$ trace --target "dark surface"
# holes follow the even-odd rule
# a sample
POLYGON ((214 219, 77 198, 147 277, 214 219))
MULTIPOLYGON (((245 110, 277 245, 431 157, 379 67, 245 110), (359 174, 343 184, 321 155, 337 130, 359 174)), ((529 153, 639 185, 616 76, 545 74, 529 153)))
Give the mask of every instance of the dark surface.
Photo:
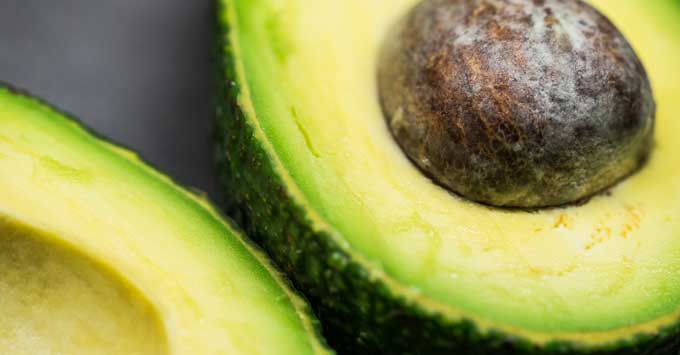
POLYGON ((213 5, 211 0, 0 0, 0 80, 30 92, 75 115, 96 131, 137 151, 140 155, 184 185, 195 187, 215 196, 212 162, 212 129, 213 125, 212 102, 213 5))

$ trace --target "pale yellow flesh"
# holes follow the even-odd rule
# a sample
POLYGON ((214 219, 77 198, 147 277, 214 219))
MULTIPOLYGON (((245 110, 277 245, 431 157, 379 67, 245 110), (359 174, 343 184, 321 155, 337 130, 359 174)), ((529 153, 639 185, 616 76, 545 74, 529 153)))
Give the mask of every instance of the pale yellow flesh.
POLYGON ((376 93, 375 67, 381 42, 388 28, 418 0, 240 0, 233 6, 238 25, 233 37, 242 60, 237 62, 243 86, 240 101, 260 136, 281 165, 278 171, 301 191, 297 201, 309 205, 318 228, 331 228, 337 241, 343 243, 393 286, 395 291, 447 316, 472 318, 482 327, 511 331, 539 341, 562 339, 588 342, 613 341, 640 332, 654 333, 661 326, 677 321, 680 311, 680 178, 680 99, 680 25, 680 13, 666 0, 604 0, 594 1, 622 30, 639 53, 652 80, 658 105, 657 145, 651 160, 644 170, 613 189, 610 196, 600 196, 581 206, 530 213, 495 210, 464 201, 431 183, 404 156, 386 129, 376 93))
POLYGON ((167 342, 164 329, 156 311, 146 299, 111 270, 90 260, 86 257, 26 227, 0 219, 0 316, 0 354, 25 355, 59 354, 70 355, 168 355, 167 342))
POLYGON ((0 292, 0 330, 23 342, 18 345, 2 343, 8 338, 0 334, 0 351, 9 346, 22 346, 20 350, 30 353, 28 346, 36 346, 34 354, 170 354, 174 355, 219 354, 301 354, 326 353, 315 336, 303 302, 292 294, 262 255, 246 244, 207 203, 184 191, 169 180, 142 163, 131 153, 97 139, 72 122, 31 99, 14 95, 0 87, 0 220, 11 222, 0 226, 0 243, 11 243, 0 248, 0 282, 11 281, 12 295, 9 299, 0 292), (12 233, 12 225, 24 225, 42 233, 34 242, 11 242, 22 234, 12 233), (48 252, 49 271, 42 266, 25 264, 48 252), (4 258, 19 247, 25 259, 17 262, 4 258), (41 291, 46 295, 44 304, 34 300, 41 291), (40 352, 40 346, 53 347, 54 353, 40 352))

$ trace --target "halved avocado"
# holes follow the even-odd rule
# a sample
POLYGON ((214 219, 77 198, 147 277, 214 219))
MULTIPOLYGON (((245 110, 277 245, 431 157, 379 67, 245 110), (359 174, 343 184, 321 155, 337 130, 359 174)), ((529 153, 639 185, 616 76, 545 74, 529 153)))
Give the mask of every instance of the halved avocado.
POLYGON ((385 121, 378 96, 376 65, 386 32, 419 0, 222 0, 220 15, 221 54, 218 159, 229 211, 290 275, 312 301, 332 346, 350 353, 471 354, 584 354, 676 354, 680 347, 680 212, 680 105, 680 5, 670 0, 590 1, 620 28, 636 50, 649 73, 657 104, 655 149, 644 168, 608 191, 578 205, 530 211, 487 207, 452 194, 429 179, 409 161, 391 135, 385 121))
POLYGON ((207 201, 184 190, 142 162, 132 153, 92 135, 68 117, 34 98, 3 87, 0 91, 0 354, 113 354, 165 355, 176 354, 329 354, 316 330, 316 322, 307 307, 259 252, 225 221, 207 201))

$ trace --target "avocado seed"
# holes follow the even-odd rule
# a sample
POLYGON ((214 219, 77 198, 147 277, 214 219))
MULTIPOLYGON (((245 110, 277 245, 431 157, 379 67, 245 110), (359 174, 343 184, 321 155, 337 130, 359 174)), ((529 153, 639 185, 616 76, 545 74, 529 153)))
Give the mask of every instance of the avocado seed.
POLYGON ((382 49, 378 66, 379 95, 389 129, 402 150, 425 174, 441 186, 468 199, 493 206, 531 208, 557 206, 582 200, 612 186, 640 168, 650 153, 653 141, 655 106, 651 86, 641 62, 627 40, 608 19, 594 8, 580 0, 425 0, 415 7, 390 32, 382 49))

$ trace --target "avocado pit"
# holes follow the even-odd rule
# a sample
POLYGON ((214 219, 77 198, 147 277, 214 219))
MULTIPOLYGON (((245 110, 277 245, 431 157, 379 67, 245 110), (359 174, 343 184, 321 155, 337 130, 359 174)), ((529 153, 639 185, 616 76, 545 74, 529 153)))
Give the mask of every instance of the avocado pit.
POLYGON ((652 149, 655 106, 651 86, 644 68, 633 49, 615 26, 597 10, 580 0, 425 0, 411 10, 386 39, 379 61, 378 74, 379 94, 387 123, 396 141, 408 157, 435 182, 467 199, 499 207, 535 208, 557 206, 581 200, 612 186, 640 168, 652 149))

